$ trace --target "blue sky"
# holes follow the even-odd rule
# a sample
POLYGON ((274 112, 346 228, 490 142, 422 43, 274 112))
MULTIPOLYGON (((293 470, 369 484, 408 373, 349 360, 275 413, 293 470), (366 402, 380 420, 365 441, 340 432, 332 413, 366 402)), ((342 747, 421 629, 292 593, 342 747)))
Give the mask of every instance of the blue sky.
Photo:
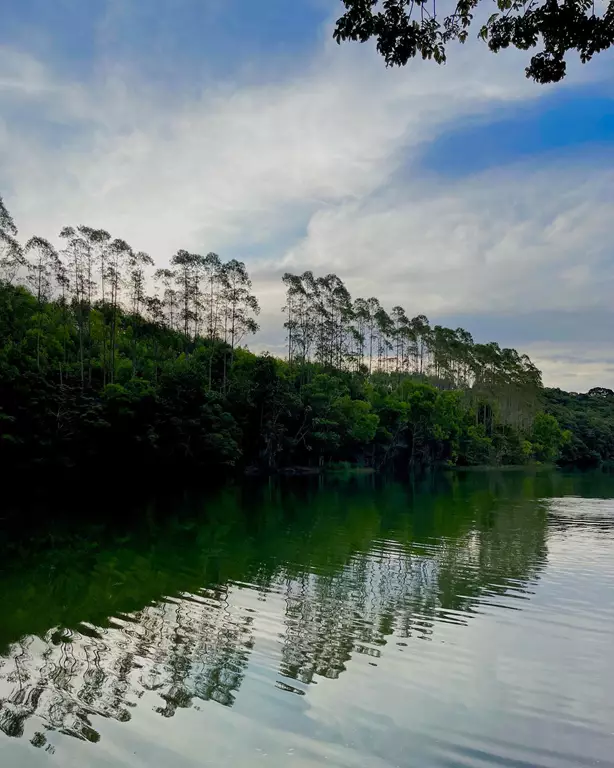
POLYGON ((614 103, 606 88, 583 84, 564 90, 548 91, 539 101, 518 105, 502 110, 485 121, 461 123, 452 126, 426 145, 422 161, 422 168, 444 175, 469 175, 493 167, 517 162, 523 159, 557 156, 567 159, 567 152, 572 157, 580 151, 598 155, 607 151, 614 141, 614 103))
POLYGON ((426 313, 433 320, 466 327, 479 340, 494 339, 530 354, 544 371, 545 382, 577 389, 614 384, 614 356, 607 331, 613 327, 614 258, 610 235, 614 189, 614 94, 609 53, 584 67, 572 61, 568 80, 557 86, 540 87, 524 79, 527 54, 510 50, 494 57, 476 39, 453 51, 445 68, 417 60, 402 70, 387 70, 370 45, 335 45, 331 39, 332 23, 343 7, 338 0, 5 0, 0 28, 0 189, 24 236, 34 233, 53 238, 64 224, 86 223, 107 228, 164 264, 180 246, 246 260, 263 306, 262 331, 254 345, 275 350, 282 347, 280 275, 287 270, 337 271, 355 296, 377 294, 387 305, 402 304, 410 314, 426 313))
POLYGON ((82 0, 9 0, 0 33, 3 42, 24 47, 38 56, 52 59, 55 67, 69 73, 79 69, 82 74, 95 72, 101 57, 111 56, 138 68, 145 78, 168 82, 179 73, 189 82, 198 83, 200 73, 228 76, 251 60, 262 66, 272 56, 290 59, 309 53, 309 49, 320 37, 330 3, 313 0, 266 0, 262 2, 247 0, 82 0))

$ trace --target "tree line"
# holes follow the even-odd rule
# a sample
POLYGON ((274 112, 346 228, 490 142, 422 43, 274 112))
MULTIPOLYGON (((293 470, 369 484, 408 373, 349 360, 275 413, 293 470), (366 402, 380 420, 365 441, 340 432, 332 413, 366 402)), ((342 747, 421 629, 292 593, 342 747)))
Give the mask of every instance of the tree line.
POLYGON ((235 349, 247 335, 259 330, 255 319, 260 310, 245 264, 234 259, 224 263, 216 253, 203 255, 180 250, 170 259, 170 268, 158 269, 150 277, 145 270, 154 266, 153 259, 145 252, 136 250, 121 238, 114 238, 105 230, 82 225, 64 227, 59 235, 63 247, 57 249, 45 238, 34 236, 21 245, 14 221, 0 197, 0 277, 5 285, 22 284, 29 287, 36 299, 36 325, 27 331, 35 346, 36 363, 38 370, 53 357, 60 380, 76 371, 82 385, 98 380, 104 385, 117 381, 118 366, 127 363, 119 354, 120 347, 128 343, 131 349, 129 357, 133 375, 157 374, 156 359, 151 370, 145 370, 148 362, 140 356, 139 331, 148 323, 165 330, 181 333, 188 349, 198 338, 225 344, 231 362, 235 349), (52 299, 57 310, 52 337, 54 351, 48 347, 51 318, 45 316, 45 307, 52 299), (61 356, 52 354, 60 345, 61 356), (148 293, 152 281, 156 289, 148 293))
POLYGON ((571 436, 562 448, 560 461, 565 464, 586 468, 605 466, 611 469, 614 465, 614 391, 604 387, 594 387, 586 393, 565 392, 555 388, 544 390, 544 410, 556 418, 561 427, 569 432, 571 436))
POLYGON ((338 463, 415 468, 439 464, 520 463, 555 459, 566 438, 553 416, 543 413, 541 375, 529 358, 494 344, 477 344, 466 330, 432 326, 423 314, 411 318, 399 305, 389 313, 376 298, 354 299, 337 275, 284 274, 287 359, 249 353, 244 340, 256 331, 259 306, 244 262, 178 250, 165 269, 154 270, 151 257, 103 230, 83 225, 61 229, 58 248, 40 236, 21 244, 13 218, 0 201, 0 458, 7 467, 118 467, 130 473, 141 462, 181 468, 238 467, 272 472, 288 466, 317 467, 338 463))
POLYGON ((451 329, 440 325, 431 326, 427 317, 421 314, 411 318, 403 307, 396 305, 389 313, 376 297, 353 299, 342 280, 334 274, 317 277, 309 270, 300 275, 287 273, 282 277, 286 288, 285 325, 287 332, 287 358, 290 364, 303 366, 308 362, 315 362, 324 367, 349 370, 371 376, 376 374, 393 374, 392 378, 398 380, 405 376, 427 380, 444 390, 462 390, 482 398, 489 397, 497 400, 501 416, 507 421, 525 426, 534 414, 542 385, 540 372, 527 355, 521 355, 514 349, 502 348, 495 342, 478 344, 464 328, 451 329))

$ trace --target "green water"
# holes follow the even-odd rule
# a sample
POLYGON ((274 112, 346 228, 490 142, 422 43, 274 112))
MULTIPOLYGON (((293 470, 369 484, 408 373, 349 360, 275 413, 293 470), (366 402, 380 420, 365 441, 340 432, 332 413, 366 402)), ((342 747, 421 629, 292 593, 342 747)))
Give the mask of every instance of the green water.
POLYGON ((191 492, 143 504, 114 505, 114 522, 103 525, 98 512, 88 522, 48 525, 34 538, 28 516, 3 545, 0 569, 0 763, 1 767, 72 766, 155 768, 203 766, 381 767, 388 766, 614 766, 614 479, 605 476, 477 472, 436 477, 418 484, 386 482, 370 476, 243 485, 210 495, 191 492))

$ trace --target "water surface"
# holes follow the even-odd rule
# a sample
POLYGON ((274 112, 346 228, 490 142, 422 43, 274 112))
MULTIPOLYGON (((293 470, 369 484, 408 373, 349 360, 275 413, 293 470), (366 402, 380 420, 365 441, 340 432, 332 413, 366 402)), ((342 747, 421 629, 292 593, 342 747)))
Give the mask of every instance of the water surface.
POLYGON ((13 535, 3 545, 0 576, 0 765, 18 768, 42 766, 128 766, 132 767, 253 766, 374 766, 614 766, 614 480, 602 474, 567 476, 557 473, 460 473, 412 484, 360 477, 245 485, 209 495, 196 492, 120 507, 113 525, 92 521, 51 526, 39 537, 13 535))

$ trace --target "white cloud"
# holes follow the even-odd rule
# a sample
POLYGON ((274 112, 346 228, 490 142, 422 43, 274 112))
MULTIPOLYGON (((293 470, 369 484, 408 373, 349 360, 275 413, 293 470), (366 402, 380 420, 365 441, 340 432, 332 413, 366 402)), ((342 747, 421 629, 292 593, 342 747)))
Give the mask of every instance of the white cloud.
POLYGON ((110 68, 93 83, 58 82, 52 71, 21 52, 5 50, 0 60, 0 100, 36 104, 41 132, 65 124, 77 131, 66 144, 54 145, 22 135, 23 126, 15 123, 3 140, 2 176, 12 189, 15 213, 29 213, 24 226, 51 229, 70 217, 97 219, 107 227, 119 227, 162 260, 180 244, 199 247, 205 239, 217 247, 269 237, 287 214, 304 224, 307 214, 347 199, 361 199, 383 185, 398 165, 402 151, 421 142, 448 119, 492 106, 493 100, 507 100, 537 92, 503 66, 495 88, 491 77, 480 73, 479 64, 467 56, 465 66, 455 70, 420 66, 416 77, 400 71, 386 71, 367 48, 340 48, 328 42, 301 75, 269 85, 205 84, 196 98, 193 83, 186 96, 157 91, 123 69, 110 68))
POLYGON ((355 294, 375 294, 388 301, 405 303, 410 311, 433 313, 492 309, 518 311, 540 305, 559 309, 606 301, 609 289, 603 277, 607 220, 606 201, 612 197, 613 175, 602 168, 518 167, 505 172, 495 170, 445 187, 412 171, 412 160, 421 147, 456 119, 480 115, 548 92, 523 79, 524 55, 516 52, 494 57, 481 46, 465 46, 445 68, 417 61, 407 70, 386 70, 369 47, 337 46, 328 40, 299 73, 278 77, 274 83, 192 83, 172 93, 140 80, 136 71, 104 64, 93 82, 59 79, 50 64, 32 59, 26 52, 0 48, 0 125, 0 175, 2 191, 25 236, 35 232, 51 238, 66 223, 86 223, 107 228, 164 264, 178 248, 239 252, 249 265, 264 308, 265 341, 272 345, 282 342, 281 320, 276 312, 283 301, 277 275, 287 268, 337 271, 355 294), (250 260, 250 247, 271 255, 264 260, 250 260), (27 108, 28 123, 12 118, 27 108), (399 182, 401 167, 408 171, 399 182))
POLYGON ((341 204, 331 209, 318 211, 311 219, 306 237, 285 256, 286 267, 344 271, 349 276, 348 285, 357 292, 379 295, 389 303, 405 303, 410 312, 417 310, 427 313, 504 312, 543 309, 574 310, 590 306, 609 307, 614 279, 614 268, 609 249, 611 210, 609 202, 614 196, 614 169, 580 166, 530 168, 525 165, 504 170, 497 169, 460 181, 409 183, 388 191, 383 199, 376 198, 341 204))
POLYGON ((594 387, 603 386, 614 388, 614 351, 610 343, 595 344, 589 337, 586 342, 561 342, 535 343, 527 345, 526 352, 540 369, 545 386, 558 387, 568 391, 585 392, 594 387))

